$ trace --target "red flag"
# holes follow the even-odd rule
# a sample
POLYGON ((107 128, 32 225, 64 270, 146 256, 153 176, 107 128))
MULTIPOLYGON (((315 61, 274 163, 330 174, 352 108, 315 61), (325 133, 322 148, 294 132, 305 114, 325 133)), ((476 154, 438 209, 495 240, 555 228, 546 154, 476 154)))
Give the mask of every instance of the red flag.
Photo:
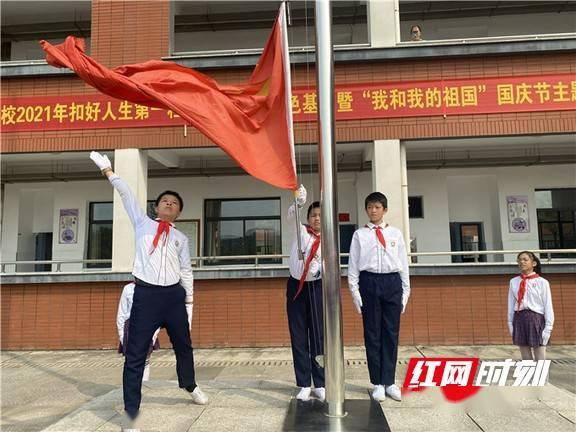
POLYGON ((283 14, 280 13, 262 54, 248 82, 236 85, 221 85, 211 78, 199 72, 172 62, 154 60, 139 64, 127 65, 109 69, 85 54, 83 40, 70 36, 62 44, 54 46, 44 40, 39 42, 46 53, 47 62, 53 66, 70 68, 87 83, 107 95, 139 104, 171 110, 178 114, 221 148, 249 174, 276 187, 295 190, 297 184, 287 109, 289 92, 287 88, 284 64, 286 54, 283 44, 283 14))

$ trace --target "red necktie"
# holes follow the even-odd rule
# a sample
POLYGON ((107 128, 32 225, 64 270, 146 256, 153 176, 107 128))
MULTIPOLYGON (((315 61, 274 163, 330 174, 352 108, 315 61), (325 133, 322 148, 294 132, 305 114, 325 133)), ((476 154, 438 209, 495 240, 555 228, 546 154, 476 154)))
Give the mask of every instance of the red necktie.
POLYGON ((150 252, 150 254, 152 254, 156 248, 159 242, 160 238, 165 231, 166 234, 166 238, 165 236, 164 244, 166 243, 166 239, 168 236, 170 230, 171 224, 170 222, 159 220, 157 220, 158 224, 157 231, 153 241, 153 246, 150 252))
POLYGON ((518 292, 517 309, 519 312, 521 304, 525 295, 526 291, 527 280, 530 279, 534 279, 539 277, 539 275, 535 273, 534 274, 528 275, 521 274, 521 280, 518 292))
POLYGON ((314 237, 314 241, 311 248, 310 252, 305 263, 304 270, 299 282, 299 286, 297 291, 294 297, 294 301, 296 299, 302 290, 309 270, 310 265, 315 256, 317 252, 321 242, 320 235, 314 232, 311 226, 305 225, 307 232, 314 237))
MULTIPOLYGON (((379 226, 375 225, 373 229, 375 230, 378 240, 382 246, 386 249, 386 243, 385 239, 383 235, 383 227, 379 226)), ((385 229, 388 225, 387 223, 384 227, 385 229)), ((367 228, 370 228, 368 227, 370 226, 366 225, 367 228)))

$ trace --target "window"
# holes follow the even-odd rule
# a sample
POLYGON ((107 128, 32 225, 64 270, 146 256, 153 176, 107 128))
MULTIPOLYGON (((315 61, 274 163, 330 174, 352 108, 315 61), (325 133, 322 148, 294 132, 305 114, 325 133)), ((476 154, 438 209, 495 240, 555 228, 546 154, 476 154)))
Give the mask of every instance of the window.
MULTIPOLYGON (((87 259, 112 259, 112 234, 113 212, 113 202, 93 202, 89 204, 88 244, 87 259)), ((90 263, 85 266, 91 268, 107 268, 111 267, 111 263, 90 263)))
MULTIPOLYGON (((219 200, 211 199, 205 201, 205 221, 204 256, 217 256, 282 254, 281 237, 280 198, 269 198, 267 199, 239 199, 219 200)), ((207 261, 206 264, 236 264, 255 263, 252 259, 242 260, 217 260, 207 261)), ((280 259, 265 259, 258 262, 267 263, 280 263, 280 259)))
MULTIPOLYGON (((268 37, 280 5, 280 1, 174 1, 173 6, 173 39, 172 52, 177 53, 222 50, 255 49, 262 49, 268 37)), ((333 1, 333 41, 335 45, 368 44, 366 1, 333 1)), ((288 28, 288 42, 291 47, 313 46, 315 37, 314 24, 314 1, 290 1, 291 24, 288 28)))
POLYGON ((146 212, 148 217, 152 219, 155 219, 156 217, 155 204, 155 200, 149 200, 147 201, 147 205, 146 212))
MULTIPOLYGON (((482 222, 450 222, 450 231, 451 249, 453 252, 468 251, 482 251, 486 250, 486 247, 484 239, 483 224, 482 222)), ((458 263, 465 262, 486 262, 487 256, 483 255, 472 254, 470 255, 456 255, 452 256, 452 262, 458 263)))
POLYGON ((409 218, 424 218, 423 211, 423 198, 420 196, 414 196, 408 198, 409 214, 409 218))
POLYGON ((423 41, 466 39, 500 37, 518 38, 524 36, 563 34, 575 33, 576 2, 545 0, 537 1, 531 0, 493 1, 442 1, 400 0, 399 4, 401 40, 407 42, 412 40, 411 28, 417 24, 421 30, 421 37, 423 41))
MULTIPOLYGON (((535 194, 537 207, 537 211, 539 242, 540 249, 571 249, 576 248, 576 188, 568 188, 564 189, 537 190, 535 194)), ((575 258, 576 254, 552 254, 552 258, 575 258)))
POLYGON ((91 1, 80 1, 76 0, 64 1, 9 1, 2 1, 1 16, 2 37, 1 48, 1 61, 43 60, 46 56, 37 41, 44 39, 52 43, 60 43, 69 35, 81 37, 86 39, 86 48, 88 52, 91 27, 91 1))

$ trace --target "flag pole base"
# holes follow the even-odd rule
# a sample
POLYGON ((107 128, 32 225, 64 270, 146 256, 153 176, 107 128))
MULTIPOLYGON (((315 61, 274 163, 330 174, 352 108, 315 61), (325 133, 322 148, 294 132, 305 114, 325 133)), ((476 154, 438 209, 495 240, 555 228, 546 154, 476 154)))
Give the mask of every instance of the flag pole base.
POLYGON ((333 417, 327 415, 327 405, 319 400, 313 399, 309 401, 301 401, 293 398, 290 403, 283 427, 283 431, 313 432, 338 431, 344 432, 349 431, 366 431, 391 432, 383 411, 381 405, 373 399, 349 400, 344 401, 345 417, 333 417))

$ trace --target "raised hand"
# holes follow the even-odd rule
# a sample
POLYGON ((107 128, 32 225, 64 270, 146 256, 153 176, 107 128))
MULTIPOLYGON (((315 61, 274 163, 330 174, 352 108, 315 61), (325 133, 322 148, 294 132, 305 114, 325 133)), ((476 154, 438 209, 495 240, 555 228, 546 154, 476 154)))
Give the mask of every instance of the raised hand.
POLYGON ((100 170, 105 170, 103 169, 111 168, 111 163, 107 155, 103 155, 97 152, 93 151, 90 154, 90 159, 98 166, 100 170))

